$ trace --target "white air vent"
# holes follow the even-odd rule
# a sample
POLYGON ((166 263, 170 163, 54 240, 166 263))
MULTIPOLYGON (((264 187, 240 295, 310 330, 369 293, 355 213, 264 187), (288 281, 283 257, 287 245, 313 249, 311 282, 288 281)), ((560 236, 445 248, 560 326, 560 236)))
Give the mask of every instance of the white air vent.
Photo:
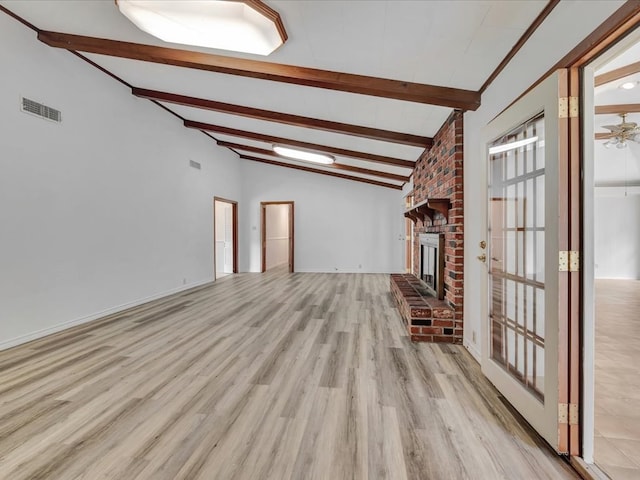
POLYGON ((62 120, 60 111, 42 104, 33 100, 26 98, 22 97, 21 107, 21 111, 32 114, 51 121, 58 122, 58 124, 62 120))
POLYGON ((201 164, 195 161, 191 160, 189 162, 190 167, 201 170, 201 164))

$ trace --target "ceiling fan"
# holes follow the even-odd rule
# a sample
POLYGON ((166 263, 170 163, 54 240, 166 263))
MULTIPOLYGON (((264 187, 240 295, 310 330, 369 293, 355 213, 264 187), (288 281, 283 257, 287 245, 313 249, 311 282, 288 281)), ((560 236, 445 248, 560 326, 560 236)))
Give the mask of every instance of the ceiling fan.
POLYGON ((640 144, 640 129, 637 123, 633 122, 627 122, 626 119, 627 113, 621 113, 622 122, 617 125, 606 125, 602 126, 612 132, 605 138, 609 139, 603 144, 607 148, 614 146, 619 149, 626 148, 629 140, 640 144))

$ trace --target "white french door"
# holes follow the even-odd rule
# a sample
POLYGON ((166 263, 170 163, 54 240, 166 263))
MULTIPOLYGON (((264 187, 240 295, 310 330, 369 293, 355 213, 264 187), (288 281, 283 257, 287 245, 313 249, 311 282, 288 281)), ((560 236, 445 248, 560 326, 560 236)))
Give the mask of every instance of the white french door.
POLYGON ((560 220, 564 205, 562 198, 567 179, 563 167, 567 150, 567 123, 560 99, 567 86, 567 71, 559 70, 522 97, 490 123, 485 129, 483 147, 488 169, 487 184, 487 240, 485 290, 487 294, 483 305, 482 346, 482 370, 503 395, 546 440, 550 445, 560 451, 565 449, 559 433, 562 422, 561 391, 566 380, 564 336, 560 334, 563 318, 564 283, 559 281, 558 260, 563 228, 560 220))

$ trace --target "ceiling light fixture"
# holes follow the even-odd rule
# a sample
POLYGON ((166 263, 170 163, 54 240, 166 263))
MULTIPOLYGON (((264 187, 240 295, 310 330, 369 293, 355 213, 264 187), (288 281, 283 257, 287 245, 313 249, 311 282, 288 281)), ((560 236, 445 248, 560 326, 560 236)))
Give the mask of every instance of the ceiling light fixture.
POLYGON ((287 40, 287 35, 280 17, 277 12, 258 0, 231 1, 217 0, 115 0, 119 10, 140 29, 166 42, 256 54, 267 56, 287 40))
POLYGON ((279 155, 289 158, 316 163, 325 164, 333 164, 335 160, 332 156, 325 154, 321 154, 279 146, 273 145, 273 151, 279 155))
POLYGON ((528 138, 512 142, 505 144, 497 145, 489 148, 489 154, 494 154, 503 152, 522 147, 535 142, 538 140, 538 136, 528 138))
POLYGON ((629 90, 635 88, 635 87, 637 84, 637 82, 625 82, 618 87, 625 90, 629 90))
POLYGON ((602 127, 611 131, 607 140, 603 145, 607 148, 614 146, 619 149, 627 148, 629 140, 640 144, 640 129, 637 123, 633 122, 627 122, 626 119, 627 114, 619 114, 622 118, 622 123, 615 125, 605 125, 602 127))

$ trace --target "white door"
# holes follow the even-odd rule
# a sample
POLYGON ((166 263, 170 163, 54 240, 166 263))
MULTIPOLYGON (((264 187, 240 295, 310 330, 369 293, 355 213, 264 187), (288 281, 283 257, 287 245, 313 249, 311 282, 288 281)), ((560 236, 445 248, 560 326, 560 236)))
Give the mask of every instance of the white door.
POLYGON ((559 341, 559 299, 561 295, 558 279, 559 229, 559 178, 564 178, 559 168, 565 149, 562 135, 566 135, 558 100, 566 85, 566 71, 561 70, 552 75, 503 112, 486 127, 483 137, 483 155, 487 163, 487 238, 485 290, 487 295, 483 303, 482 348, 482 370, 503 395, 546 440, 550 445, 559 450, 559 387, 559 341))

